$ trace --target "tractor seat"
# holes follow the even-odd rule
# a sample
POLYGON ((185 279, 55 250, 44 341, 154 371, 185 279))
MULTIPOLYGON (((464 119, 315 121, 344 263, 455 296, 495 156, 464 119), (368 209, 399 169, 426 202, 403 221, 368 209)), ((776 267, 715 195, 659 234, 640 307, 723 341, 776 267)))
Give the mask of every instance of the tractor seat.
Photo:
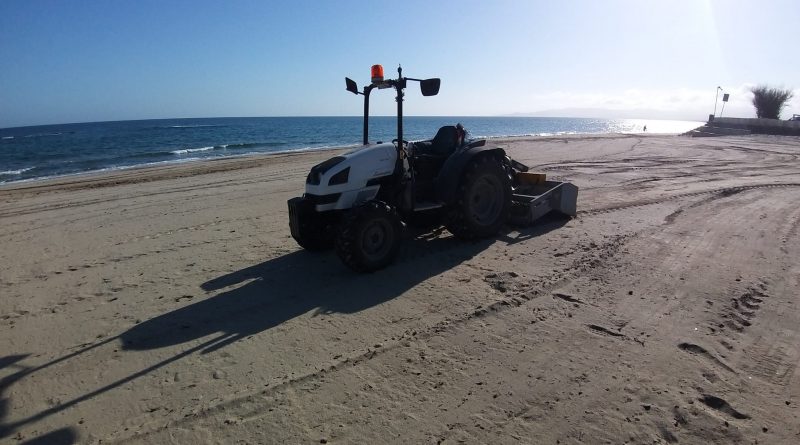
POLYGON ((417 178, 422 180, 435 178, 439 173, 446 159, 458 148, 459 142, 459 132, 456 126, 444 126, 439 129, 436 135, 432 140, 416 142, 413 143, 413 153, 414 165, 417 176, 417 178))
POLYGON ((445 158, 452 154, 458 146, 459 141, 458 134, 458 130, 456 126, 443 126, 438 131, 434 138, 428 141, 414 142, 415 155, 425 155, 445 158))

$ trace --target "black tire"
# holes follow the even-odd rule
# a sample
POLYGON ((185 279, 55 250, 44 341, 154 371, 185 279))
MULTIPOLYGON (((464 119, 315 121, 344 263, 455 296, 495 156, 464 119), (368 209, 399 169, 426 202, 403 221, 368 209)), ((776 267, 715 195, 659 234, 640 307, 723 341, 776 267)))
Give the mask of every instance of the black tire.
POLYGON ((466 166, 460 182, 455 202, 449 211, 445 227, 458 238, 465 239, 485 238, 497 234, 508 219, 512 200, 512 194, 511 183, 506 169, 500 160, 492 156, 480 156, 466 166))
POLYGON ((384 268, 392 262, 398 253, 402 234, 402 223, 396 211, 386 204, 379 201, 370 201, 361 206, 354 208, 343 218, 336 241, 336 251, 343 263, 353 270, 359 272, 370 272, 384 268))

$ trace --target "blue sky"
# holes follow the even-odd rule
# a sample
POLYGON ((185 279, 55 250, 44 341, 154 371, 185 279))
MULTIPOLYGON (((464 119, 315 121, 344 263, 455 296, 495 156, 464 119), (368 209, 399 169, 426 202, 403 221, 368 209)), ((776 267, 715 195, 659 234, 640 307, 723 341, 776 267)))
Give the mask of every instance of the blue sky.
MULTIPOLYGON (((427 99, 409 89, 405 111, 413 115, 498 115, 540 113, 549 115, 702 119, 712 112, 718 84, 733 95, 724 115, 753 116, 746 89, 757 83, 800 89, 797 24, 800 20, 800 5, 797 0, 777 1, 468 1, 357 2, 353 1, 131 1, 1 0, 0 5, 0 127, 71 122, 178 117, 360 115, 362 101, 343 90, 345 75, 362 84, 369 79, 369 65, 383 63, 388 78, 396 74, 397 63, 402 63, 406 77, 442 77, 441 95, 427 99)), ((393 114, 394 101, 387 91, 372 100, 375 114, 393 114)), ((800 113, 799 93, 784 113, 800 113)))

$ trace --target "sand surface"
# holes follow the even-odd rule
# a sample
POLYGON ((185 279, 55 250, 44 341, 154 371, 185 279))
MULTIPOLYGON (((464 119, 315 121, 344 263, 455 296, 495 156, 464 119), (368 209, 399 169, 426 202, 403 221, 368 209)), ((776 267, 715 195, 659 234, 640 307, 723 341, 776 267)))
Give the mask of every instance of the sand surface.
POLYGON ((289 235, 286 200, 302 193, 306 172, 333 152, 233 159, 0 187, 0 441, 4 443, 430 443, 593 444, 597 443, 800 444, 800 139, 788 137, 689 138, 674 136, 612 136, 509 140, 502 143, 515 158, 552 177, 566 178, 580 187, 577 219, 548 218, 531 228, 509 228, 493 239, 468 244, 454 239, 445 231, 409 231, 396 264, 385 270, 361 276, 345 268, 333 252, 314 254, 301 251, 289 235))

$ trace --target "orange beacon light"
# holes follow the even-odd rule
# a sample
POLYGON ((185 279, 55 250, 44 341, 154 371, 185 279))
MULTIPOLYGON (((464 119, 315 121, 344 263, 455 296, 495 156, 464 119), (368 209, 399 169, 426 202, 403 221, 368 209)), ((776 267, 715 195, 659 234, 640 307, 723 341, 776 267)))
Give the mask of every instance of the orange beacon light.
POLYGON ((383 82, 384 78, 384 73, 382 65, 378 64, 371 66, 371 80, 373 84, 383 82))

